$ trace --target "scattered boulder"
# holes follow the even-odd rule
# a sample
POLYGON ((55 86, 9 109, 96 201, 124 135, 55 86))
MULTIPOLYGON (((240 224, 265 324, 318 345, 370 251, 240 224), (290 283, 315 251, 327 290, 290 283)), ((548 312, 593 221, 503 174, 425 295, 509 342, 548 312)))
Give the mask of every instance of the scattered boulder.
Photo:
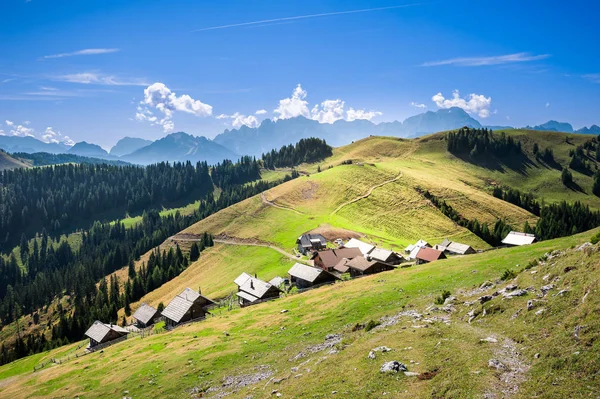
POLYGON ((375 353, 374 351, 370 351, 368 355, 369 360, 370 359, 374 359, 376 358, 375 353))
POLYGON ((593 246, 594 245, 589 242, 587 242, 581 245, 575 250, 580 251, 586 250, 585 249, 593 246))
POLYGON ((457 298, 454 296, 450 296, 444 300, 444 305, 449 305, 455 303, 457 298))
POLYGON ((539 310, 535 313, 535 315, 539 315, 543 314, 546 310, 547 309, 543 308, 539 310))
POLYGON ((398 361, 391 361, 383 364, 380 370, 381 373, 396 373, 401 372, 408 371, 407 366, 402 363, 398 361))
POLYGON ((540 353, 536 353, 534 356, 534 358, 539 359, 540 357, 540 353))
POLYGON ((481 284, 479 288, 483 290, 494 286, 494 284, 490 281, 485 281, 485 282, 481 284))
POLYGON ((493 368, 497 370, 503 371, 507 369, 507 368, 503 363, 496 359, 490 359, 488 363, 488 367, 493 368))
POLYGON ((281 313, 286 313, 289 311, 286 309, 284 309, 279 312, 281 313))
POLYGON ((569 267, 565 267, 563 271, 565 273, 567 273, 571 271, 576 270, 576 266, 567 266, 569 267))
POLYGON ((226 331, 223 332, 224 336, 229 336, 230 334, 226 331))
POLYGON ((527 305, 527 310, 530 311, 534 308, 534 304, 533 300, 528 300, 527 305))
POLYGON ((420 374, 416 372, 412 372, 406 371, 404 373, 405 376, 412 377, 418 377, 420 374))
POLYGON ((562 296, 570 291, 566 289, 564 289, 560 291, 556 294, 553 296, 562 296))
POLYGON ((523 289, 519 289, 511 292, 506 293, 502 296, 505 298, 510 298, 527 295, 528 291, 523 289))
POLYGON ((386 346, 382 346, 372 349, 373 352, 381 352, 383 353, 392 351, 392 349, 386 346))
POLYGON ((553 284, 549 284, 549 285, 542 286, 541 289, 540 289, 544 297, 550 290, 551 290, 555 287, 554 286, 553 284))
POLYGON ((509 291, 513 291, 519 287, 515 284, 510 284, 506 286, 503 291, 505 292, 509 291))
POLYGON ((479 297, 479 299, 478 299, 481 304, 483 304, 493 299, 494 298, 490 295, 486 295, 479 297))

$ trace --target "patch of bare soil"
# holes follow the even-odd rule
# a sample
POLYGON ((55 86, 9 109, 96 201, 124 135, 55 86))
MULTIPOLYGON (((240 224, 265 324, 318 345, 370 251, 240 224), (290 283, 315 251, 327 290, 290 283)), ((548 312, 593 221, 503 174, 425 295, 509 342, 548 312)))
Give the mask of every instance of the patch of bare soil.
POLYGON ((494 349, 494 358, 489 360, 489 367, 497 370, 498 374, 498 383, 488 389, 484 395, 484 399, 511 398, 515 397, 519 389, 520 384, 527 379, 526 374, 530 367, 525 361, 523 357, 518 351, 516 342, 507 338, 498 347, 494 349))
POLYGON ((327 224, 324 224, 306 233, 315 234, 320 234, 324 236, 327 240, 331 242, 336 239, 340 238, 346 241, 352 238, 359 239, 365 236, 357 232, 340 228, 336 228, 331 226, 327 224))
POLYGON ((319 187, 317 183, 313 181, 309 181, 306 186, 303 187, 301 191, 301 195, 303 200, 312 200, 315 195, 319 187))

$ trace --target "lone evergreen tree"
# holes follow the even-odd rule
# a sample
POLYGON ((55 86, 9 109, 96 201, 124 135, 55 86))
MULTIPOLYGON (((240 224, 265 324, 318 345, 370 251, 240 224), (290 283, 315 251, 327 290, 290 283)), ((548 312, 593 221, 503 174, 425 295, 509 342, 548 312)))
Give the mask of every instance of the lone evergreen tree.
POLYGON ((189 256, 191 261, 195 261, 199 259, 200 253, 198 246, 196 242, 194 242, 191 247, 190 250, 189 256))
POLYGON ((571 172, 566 167, 562 169, 561 178, 562 182, 565 186, 569 186, 572 185, 573 181, 573 178, 571 172))

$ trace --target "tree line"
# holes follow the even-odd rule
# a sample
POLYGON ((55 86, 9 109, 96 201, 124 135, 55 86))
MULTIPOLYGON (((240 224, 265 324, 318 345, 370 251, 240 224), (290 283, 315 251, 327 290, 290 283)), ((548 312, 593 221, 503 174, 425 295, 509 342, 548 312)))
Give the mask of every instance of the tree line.
POLYGON ((446 137, 447 143, 447 150, 451 153, 457 155, 465 155, 475 159, 490 156, 494 156, 500 158, 505 158, 514 155, 522 154, 521 142, 502 132, 498 134, 493 133, 492 130, 485 128, 475 128, 463 127, 457 131, 448 133, 446 137))
POLYGON ((293 145, 284 146, 279 150, 273 150, 267 153, 261 155, 265 168, 272 169, 279 167, 291 167, 299 165, 303 163, 312 163, 323 159, 332 155, 332 148, 327 144, 325 140, 317 138, 306 138, 293 145))

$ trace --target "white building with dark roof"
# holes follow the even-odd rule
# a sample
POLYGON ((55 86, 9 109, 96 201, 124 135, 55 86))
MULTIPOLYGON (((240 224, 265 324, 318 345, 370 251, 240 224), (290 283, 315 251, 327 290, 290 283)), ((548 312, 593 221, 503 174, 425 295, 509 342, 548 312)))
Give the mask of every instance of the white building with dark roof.
POLYGON ((344 243, 344 247, 349 248, 358 248, 361 252, 364 255, 368 254, 375 249, 375 246, 354 238, 351 238, 345 245, 344 243))

